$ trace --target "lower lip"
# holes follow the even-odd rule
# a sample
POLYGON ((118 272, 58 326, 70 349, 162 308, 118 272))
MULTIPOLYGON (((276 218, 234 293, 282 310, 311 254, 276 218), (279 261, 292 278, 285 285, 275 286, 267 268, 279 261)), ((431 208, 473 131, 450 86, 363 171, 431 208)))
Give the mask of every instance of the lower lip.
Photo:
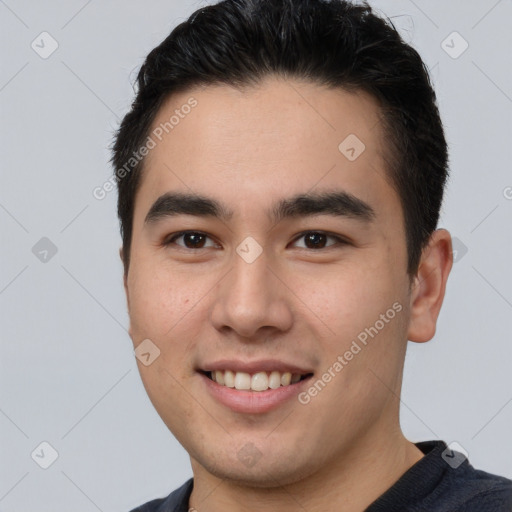
POLYGON ((296 383, 274 389, 270 389, 262 391, 238 390, 221 385, 212 380, 201 372, 200 375, 205 383, 206 387, 213 398, 225 406, 236 412, 252 414, 253 413, 265 413, 296 397, 301 391, 310 382, 311 376, 296 383))

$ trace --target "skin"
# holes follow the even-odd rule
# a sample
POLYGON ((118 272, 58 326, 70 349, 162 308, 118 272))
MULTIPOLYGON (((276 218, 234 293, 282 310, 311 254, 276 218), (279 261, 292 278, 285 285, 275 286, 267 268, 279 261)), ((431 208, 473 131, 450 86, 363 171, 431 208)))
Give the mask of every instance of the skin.
POLYGON ((365 93, 350 93, 313 84, 270 77, 257 86, 240 90, 225 85, 196 88, 169 97, 154 121, 154 127, 165 121, 193 95, 199 104, 149 153, 135 207, 130 267, 124 282, 130 318, 130 334, 135 347, 147 337, 160 348, 160 356, 148 367, 138 363, 143 384, 161 418, 190 455, 195 483, 189 505, 201 512, 273 510, 287 511, 364 510, 424 455, 404 437, 399 424, 399 399, 407 340, 425 342, 433 338, 452 262, 451 236, 444 228, 434 231, 412 282, 408 274, 403 214, 397 194, 386 178, 383 156, 386 140, 379 121, 377 101, 365 93), (278 358, 312 368, 318 379, 367 327, 371 326, 397 301, 404 308, 305 406, 293 398, 280 407, 263 414, 239 414, 214 400, 206 391, 202 378, 195 370, 199 364, 222 357, 243 359, 278 358), (297 193, 334 189, 346 190, 370 204, 377 213, 373 223, 324 215, 271 222, 265 212, 277 200, 297 193), (214 197, 235 212, 230 221, 186 215, 166 218, 150 225, 143 223, 151 204, 167 191, 195 192, 214 197), (327 237, 322 248, 311 248, 300 234, 305 230, 332 232, 351 241, 345 245, 327 237), (337 148, 351 132, 364 142, 366 150, 352 163, 337 148), (250 235, 264 250, 250 265, 236 253, 237 246, 250 235), (208 234, 199 250, 183 237, 165 247, 170 235, 184 229, 208 234), (262 456, 250 467, 239 459, 238 452, 252 442, 262 456))

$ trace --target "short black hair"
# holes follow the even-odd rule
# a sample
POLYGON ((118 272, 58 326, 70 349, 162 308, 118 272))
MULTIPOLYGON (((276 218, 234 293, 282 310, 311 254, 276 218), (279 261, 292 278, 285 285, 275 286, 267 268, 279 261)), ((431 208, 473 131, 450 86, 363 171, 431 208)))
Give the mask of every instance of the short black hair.
POLYGON ((417 51, 403 41, 390 19, 378 16, 367 3, 355 4, 341 0, 224 0, 198 10, 174 29, 166 39, 149 53, 138 74, 136 96, 114 137, 111 160, 118 186, 118 214, 121 229, 123 262, 126 277, 129 268, 135 198, 145 160, 131 158, 144 144, 159 109, 169 96, 196 86, 222 84, 238 87, 257 85, 267 76, 276 75, 286 78, 303 80, 351 92, 362 91, 369 93, 379 101, 383 133, 388 143, 385 159, 386 177, 399 195, 404 215, 408 258, 407 271, 411 278, 417 273, 421 254, 438 222, 448 170, 447 146, 434 92, 427 69, 417 51), (128 173, 126 165, 130 158, 133 164, 128 173))

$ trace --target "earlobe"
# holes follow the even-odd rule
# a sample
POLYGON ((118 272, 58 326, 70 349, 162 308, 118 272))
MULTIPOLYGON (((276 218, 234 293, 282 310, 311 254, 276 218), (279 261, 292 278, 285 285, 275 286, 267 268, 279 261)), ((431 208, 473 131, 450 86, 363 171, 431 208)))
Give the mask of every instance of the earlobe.
POLYGON ((435 333, 437 320, 444 298, 448 276, 452 267, 453 262, 452 245, 450 233, 444 229, 438 229, 433 232, 428 245, 423 251, 419 267, 412 286, 410 302, 410 318, 408 334, 408 340, 415 342, 426 342, 433 338, 435 333))

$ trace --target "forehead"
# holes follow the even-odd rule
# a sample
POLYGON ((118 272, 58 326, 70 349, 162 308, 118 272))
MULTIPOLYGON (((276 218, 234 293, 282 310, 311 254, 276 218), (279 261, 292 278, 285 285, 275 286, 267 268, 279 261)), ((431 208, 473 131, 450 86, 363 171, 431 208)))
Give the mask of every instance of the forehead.
POLYGON ((171 95, 164 103, 154 120, 150 133, 155 145, 146 158, 143 175, 135 208, 147 210, 155 199, 167 191, 174 190, 212 196, 231 206, 235 214, 244 212, 248 215, 284 196, 308 192, 316 189, 341 188, 364 201, 372 203, 377 211, 398 205, 398 197, 390 186, 384 167, 385 139, 377 100, 363 92, 354 93, 310 83, 273 77, 265 80, 256 86, 237 88, 225 85, 204 86, 171 95))

